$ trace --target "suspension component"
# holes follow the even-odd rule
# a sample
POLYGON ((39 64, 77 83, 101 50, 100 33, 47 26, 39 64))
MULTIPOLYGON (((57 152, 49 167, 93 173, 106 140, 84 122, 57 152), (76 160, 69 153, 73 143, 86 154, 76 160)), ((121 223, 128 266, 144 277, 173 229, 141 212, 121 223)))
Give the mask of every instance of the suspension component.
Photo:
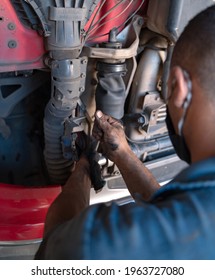
POLYGON ((98 84, 96 92, 96 107, 106 113, 118 119, 122 118, 124 111, 124 103, 129 91, 136 67, 136 62, 134 58, 136 56, 139 43, 139 35, 144 21, 142 17, 135 15, 130 24, 125 27, 119 34, 117 34, 118 30, 115 28, 111 30, 110 29, 108 42, 98 45, 100 47, 84 46, 83 50, 83 54, 90 58, 95 58, 98 60, 97 67, 98 75, 97 73, 98 80, 98 84), (127 69, 127 61, 130 60, 130 76, 126 75, 127 69))
MULTIPOLYGON (((124 105, 126 97, 126 88, 125 83, 122 76, 125 76, 127 70, 126 67, 126 63, 124 59, 122 60, 101 59, 97 64, 97 68, 98 74, 97 72, 98 83, 96 91, 96 108, 102 111, 106 114, 111 116, 117 119, 121 119, 124 114, 124 105)), ((122 47, 122 43, 118 42, 116 37, 117 33, 117 28, 110 30, 109 37, 109 41, 100 45, 104 48, 119 49, 123 48, 122 47)))
POLYGON ((26 1, 31 5, 37 15, 40 15, 40 20, 41 24, 46 22, 49 30, 48 34, 44 32, 45 40, 45 46, 48 52, 48 56, 45 63, 51 68, 51 79, 52 87, 50 100, 46 106, 44 120, 44 131, 45 143, 44 156, 51 183, 58 184, 64 184, 70 173, 71 166, 74 160, 77 160, 77 153, 75 144, 78 132, 83 130, 82 124, 84 107, 80 100, 80 95, 85 89, 85 82, 87 61, 87 57, 80 57, 83 43, 82 33, 84 26, 92 13, 98 2, 93 0, 89 1, 76 0, 56 1, 48 0, 43 2, 38 0, 26 1))
POLYGON ((84 88, 85 80, 84 76, 81 74, 86 72, 86 58, 75 58, 77 59, 57 60, 53 60, 51 65, 52 85, 52 89, 51 98, 46 107, 44 120, 45 142, 45 150, 44 152, 46 163, 52 182, 59 183, 65 182, 68 176, 72 162, 77 159, 76 151, 74 148, 74 143, 76 139, 76 133, 82 130, 82 127, 77 123, 70 127, 71 122, 70 117, 75 118, 76 110, 80 94, 84 88))

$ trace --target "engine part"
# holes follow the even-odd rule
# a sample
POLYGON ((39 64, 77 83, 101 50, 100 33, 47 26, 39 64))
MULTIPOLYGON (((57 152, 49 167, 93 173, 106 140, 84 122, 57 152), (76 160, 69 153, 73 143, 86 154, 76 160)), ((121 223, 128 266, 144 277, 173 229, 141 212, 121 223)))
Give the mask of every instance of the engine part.
POLYGON ((157 91, 158 77, 159 72, 162 60, 158 50, 148 47, 146 47, 143 51, 141 55, 140 61, 139 61, 137 70, 135 74, 131 91, 130 104, 128 111, 130 113, 141 113, 142 111, 143 101, 146 94, 150 92, 154 92, 157 91))
POLYGON ((171 141, 167 135, 161 137, 145 141, 141 143, 129 143, 130 146, 132 150, 136 155, 139 158, 143 161, 145 161, 148 155, 154 152, 161 152, 169 150, 169 152, 173 153, 174 149, 172 145, 171 141))
MULTIPOLYGON (((166 156, 170 155, 174 153, 174 149, 171 142, 170 138, 166 135, 167 136, 164 136, 140 142, 139 143, 129 142, 130 147, 134 153, 140 160, 145 162, 147 164, 148 159, 153 160, 157 159, 157 157, 166 156)), ((103 169, 103 177, 110 180, 120 176, 120 173, 117 167, 114 163, 110 161, 100 154, 99 158, 98 159, 98 163, 103 169), (104 169, 106 168, 107 170, 104 169)))
POLYGON ((147 42, 144 42, 143 50, 140 57, 137 70, 135 74, 131 90, 131 93, 129 101, 128 115, 124 118, 125 120, 126 134, 131 141, 142 141, 143 139, 147 139, 166 132, 166 127, 164 122, 166 114, 165 106, 159 91, 159 83, 162 79, 160 74, 166 57, 166 51, 168 44, 166 39, 161 39, 159 36, 155 37, 155 34, 150 35, 152 38, 148 40, 149 34, 150 33, 146 32, 147 42))

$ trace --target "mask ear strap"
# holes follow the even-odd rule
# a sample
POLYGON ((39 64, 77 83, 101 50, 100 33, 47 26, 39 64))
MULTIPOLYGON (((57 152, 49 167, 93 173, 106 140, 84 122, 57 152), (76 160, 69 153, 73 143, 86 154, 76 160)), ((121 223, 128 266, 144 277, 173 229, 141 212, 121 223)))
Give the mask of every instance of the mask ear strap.
POLYGON ((183 104, 183 113, 182 117, 179 122, 178 125, 178 131, 180 136, 182 136, 182 130, 184 123, 187 112, 187 110, 191 102, 192 98, 192 83, 188 74, 184 69, 183 73, 185 77, 187 82, 188 92, 185 100, 183 104))

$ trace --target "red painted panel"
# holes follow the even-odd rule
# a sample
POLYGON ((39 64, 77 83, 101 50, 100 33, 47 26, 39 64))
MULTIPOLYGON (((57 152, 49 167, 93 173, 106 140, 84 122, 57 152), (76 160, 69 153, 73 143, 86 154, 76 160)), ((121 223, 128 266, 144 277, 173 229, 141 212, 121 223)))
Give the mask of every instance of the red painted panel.
POLYGON ((9 0, 1 0, 0 3, 0 61, 0 72, 15 71, 19 70, 36 69, 44 67, 43 62, 44 48, 43 39, 37 32, 26 27, 20 22, 12 5, 9 0), (11 26, 14 26, 11 31, 11 26))
MULTIPOLYGON (((98 7, 85 27, 88 32, 90 27, 90 31, 87 41, 92 43, 93 42, 103 42, 108 40, 108 35, 109 31, 115 27, 119 28, 120 31, 123 28, 125 21, 132 16, 134 12, 138 10, 138 14, 145 15, 148 3, 148 1, 136 0, 131 1, 129 0, 125 1, 115 0, 109 0, 108 2, 106 0, 100 11, 100 5, 98 7)), ((100 1, 100 4, 103 2, 105 1, 100 1)))
POLYGON ((30 187, 16 186, 5 184, 0 184, 0 241, 16 241, 34 239, 41 238, 43 234, 44 221, 46 216, 47 211, 50 205, 60 192, 61 190, 60 186, 37 187, 30 187))

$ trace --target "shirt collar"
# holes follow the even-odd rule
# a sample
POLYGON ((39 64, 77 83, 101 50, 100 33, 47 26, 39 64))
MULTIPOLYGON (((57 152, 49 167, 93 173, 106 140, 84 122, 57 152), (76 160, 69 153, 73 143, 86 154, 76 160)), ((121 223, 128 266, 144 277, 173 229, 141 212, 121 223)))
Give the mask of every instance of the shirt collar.
POLYGON ((151 201, 153 201, 169 195, 167 194, 171 193, 181 191, 197 189, 203 188, 204 186, 211 187, 215 188, 215 158, 210 158, 203 161, 192 164, 179 173, 173 180, 163 187, 158 190, 152 197, 151 201))
POLYGON ((215 180, 215 157, 191 164, 190 166, 186 168, 175 177, 171 182, 192 182, 206 180, 215 180))

